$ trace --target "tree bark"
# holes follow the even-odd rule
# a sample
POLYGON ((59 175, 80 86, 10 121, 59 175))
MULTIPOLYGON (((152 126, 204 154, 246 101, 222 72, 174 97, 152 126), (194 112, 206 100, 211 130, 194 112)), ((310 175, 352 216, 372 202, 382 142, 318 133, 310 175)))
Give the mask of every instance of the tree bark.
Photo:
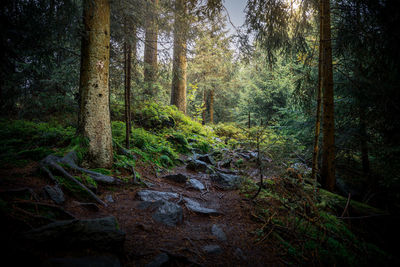
POLYGON ((213 124, 214 122, 214 96, 215 94, 214 89, 211 89, 210 94, 210 104, 209 108, 210 118, 210 123, 213 124))
POLYGON ((186 2, 185 0, 176 0, 175 5, 174 39, 173 66, 172 88, 171 91, 171 105, 175 105, 179 110, 186 114, 186 78, 187 60, 186 55, 188 23, 186 16, 187 11, 186 2))
POLYGON ((322 164, 321 173, 322 183, 325 188, 330 191, 334 190, 336 181, 335 176, 335 149, 334 126, 334 103, 333 80, 332 58, 331 37, 330 8, 330 0, 321 0, 320 4, 322 11, 322 25, 323 29, 322 32, 323 54, 322 74, 323 100, 323 131, 322 164))
POLYGON ((126 133, 125 144, 127 149, 131 148, 130 147, 130 143, 131 121, 131 115, 130 106, 131 102, 130 98, 131 90, 131 46, 129 43, 125 42, 124 46, 125 60, 125 98, 125 115, 126 133))
POLYGON ((323 49, 323 41, 322 43, 323 35, 322 18, 323 14, 322 13, 322 9, 320 9, 320 27, 319 53, 318 76, 318 84, 317 101, 316 120, 315 124, 314 145, 312 163, 312 174, 311 176, 313 181, 317 182, 318 162, 319 144, 320 128, 321 114, 322 92, 322 83, 323 79, 322 75, 323 49))
POLYGON ((203 105, 202 109, 203 107, 202 112, 202 125, 205 125, 206 123, 206 104, 207 98, 206 89, 204 89, 203 92, 203 105))
POLYGON ((84 0, 83 5, 84 36, 82 38, 80 81, 80 108, 78 133, 88 140, 88 152, 85 161, 85 165, 92 167, 97 167, 108 168, 112 166, 113 160, 112 142, 110 116, 109 103, 109 59, 110 37, 110 5, 108 0, 84 0))
POLYGON ((251 127, 251 113, 249 110, 248 115, 248 129, 252 128, 251 127))
POLYGON ((146 27, 145 43, 144 60, 144 80, 146 83, 145 91, 145 95, 150 98, 155 95, 154 88, 154 83, 157 78, 157 68, 158 70, 157 61, 157 42, 158 34, 157 15, 156 11, 160 0, 149 0, 150 4, 150 10, 147 18, 146 27))

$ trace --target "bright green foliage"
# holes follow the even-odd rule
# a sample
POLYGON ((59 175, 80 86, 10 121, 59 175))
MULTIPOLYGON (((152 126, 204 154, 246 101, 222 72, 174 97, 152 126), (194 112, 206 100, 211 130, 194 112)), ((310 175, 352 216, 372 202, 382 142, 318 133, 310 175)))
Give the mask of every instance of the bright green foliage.
POLYGON ((49 154, 56 152, 56 149, 65 147, 69 144, 75 133, 75 129, 71 127, 64 128, 60 125, 47 123, 37 123, 28 121, 20 120, 11 121, 7 120, 0 120, 0 160, 1 164, 12 164, 19 160, 28 159, 39 161, 49 154))

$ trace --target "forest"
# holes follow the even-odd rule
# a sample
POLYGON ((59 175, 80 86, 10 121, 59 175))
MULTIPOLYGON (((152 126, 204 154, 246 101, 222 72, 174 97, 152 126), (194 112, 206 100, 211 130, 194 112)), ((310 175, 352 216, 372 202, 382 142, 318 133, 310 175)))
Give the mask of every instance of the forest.
POLYGON ((0 198, 2 260, 6 266, 334 266, 400 266, 397 242, 400 235, 400 176, 396 169, 400 167, 400 8, 397 0, 2 0, 0 6, 0 198))

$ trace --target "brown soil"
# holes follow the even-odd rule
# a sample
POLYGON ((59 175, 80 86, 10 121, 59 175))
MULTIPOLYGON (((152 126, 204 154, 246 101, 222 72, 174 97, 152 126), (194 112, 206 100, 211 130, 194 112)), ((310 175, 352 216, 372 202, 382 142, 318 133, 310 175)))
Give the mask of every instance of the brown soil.
MULTIPOLYGON (((268 266, 283 265, 269 243, 257 243, 256 230, 263 226, 252 220, 251 212, 253 208, 252 203, 243 199, 238 191, 222 191, 213 186, 207 174, 197 173, 186 170, 185 166, 177 167, 168 173, 181 173, 200 180, 207 188, 207 192, 201 193, 195 190, 186 188, 184 184, 174 183, 156 176, 153 168, 147 166, 138 169, 143 179, 154 184, 153 190, 175 192, 184 197, 189 197, 201 203, 203 207, 218 209, 223 215, 215 216, 200 215, 189 211, 182 202, 181 205, 184 210, 184 218, 183 223, 175 227, 166 226, 154 221, 151 216, 152 210, 142 210, 137 208, 139 201, 136 196, 137 192, 146 188, 133 185, 106 187, 100 188, 97 193, 103 200, 106 195, 111 194, 114 202, 105 207, 100 207, 100 211, 90 211, 78 205, 75 199, 71 196, 66 196, 65 210, 69 212, 78 218, 92 218, 105 216, 110 214, 116 217, 122 230, 126 232, 126 240, 122 262, 124 266, 143 266, 152 261, 155 256, 163 252, 167 252, 176 256, 173 265, 182 266, 189 265, 183 260, 188 260, 206 266, 268 266), (212 224, 217 224, 223 229, 227 236, 227 242, 217 240, 211 233, 212 224), (222 254, 212 255, 205 253, 202 248, 207 245, 218 245, 224 250, 222 254), (236 253, 238 249, 242 250, 245 260, 236 253)), ((0 170, 1 180, 0 179, 1 190, 8 190, 13 188, 30 187, 40 195, 43 186, 50 182, 38 175, 37 166, 33 163, 22 169, 0 170)))

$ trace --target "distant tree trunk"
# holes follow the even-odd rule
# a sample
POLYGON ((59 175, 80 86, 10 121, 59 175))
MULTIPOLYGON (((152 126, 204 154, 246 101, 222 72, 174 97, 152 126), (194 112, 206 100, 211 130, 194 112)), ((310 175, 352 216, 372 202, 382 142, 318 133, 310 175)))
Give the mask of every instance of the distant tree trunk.
POLYGON ((202 112, 202 125, 205 125, 206 121, 206 103, 207 99, 206 90, 205 88, 203 91, 203 104, 202 109, 203 107, 202 112))
POLYGON ((174 39, 173 66, 172 88, 171 91, 171 105, 175 105, 179 110, 186 114, 186 71, 187 67, 186 48, 188 26, 188 22, 186 17, 187 9, 185 0, 176 0, 175 5, 174 39))
POLYGON ((214 98, 215 92, 214 94, 214 89, 215 88, 211 89, 210 94, 210 102, 209 107, 210 119, 210 123, 213 124, 214 122, 214 98))
POLYGON ((131 113, 130 109, 131 99, 130 101, 131 89, 131 46, 129 43, 125 42, 124 46, 125 62, 125 113, 126 133, 125 144, 127 149, 131 148, 130 147, 130 141, 131 121, 131 113))
POLYGON ((251 113, 249 110, 248 115, 248 127, 250 130, 251 126, 251 113))
POLYGON ((79 134, 88 139, 88 151, 87 156, 84 161, 87 166, 107 168, 112 167, 113 157, 109 102, 109 59, 110 37, 110 5, 108 0, 85 0, 83 3, 83 12, 84 34, 82 38, 81 60, 80 81, 80 97, 79 134))
POLYGON ((332 58, 331 37, 330 8, 330 0, 321 0, 320 4, 322 12, 322 23, 323 31, 322 29, 323 55, 322 73, 323 101, 323 131, 322 164, 321 173, 322 183, 325 188, 330 191, 334 190, 336 181, 335 176, 335 154, 334 121, 334 103, 333 80, 332 58))
POLYGON ((147 0, 151 2, 151 5, 149 13, 146 24, 145 46, 144 57, 144 81, 146 82, 145 93, 146 96, 151 97, 155 95, 154 88, 154 84, 157 78, 157 68, 158 70, 157 61, 157 41, 158 35, 157 14, 156 10, 158 6, 159 0, 147 0))
POLYGON ((322 72, 323 52, 322 54, 323 48, 322 49, 323 44, 322 39, 323 39, 322 14, 322 10, 320 10, 320 29, 319 38, 320 36, 319 45, 319 53, 318 76, 318 84, 317 101, 316 120, 315 124, 314 145, 312 163, 312 180, 316 182, 317 179, 318 165, 319 141, 320 131, 321 112, 322 94, 322 80, 323 82, 322 72))

